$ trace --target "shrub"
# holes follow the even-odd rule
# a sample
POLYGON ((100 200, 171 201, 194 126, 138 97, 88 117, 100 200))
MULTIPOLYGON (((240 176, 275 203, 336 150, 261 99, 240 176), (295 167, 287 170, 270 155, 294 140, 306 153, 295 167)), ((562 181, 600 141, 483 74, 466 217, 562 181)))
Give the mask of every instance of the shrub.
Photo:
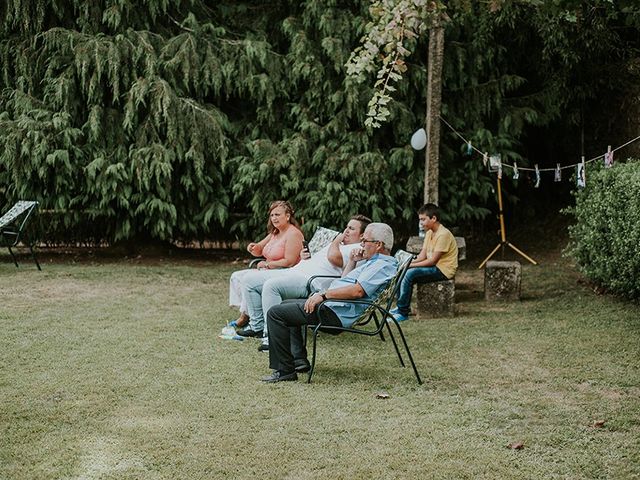
POLYGON ((600 170, 587 176, 587 187, 575 193, 576 205, 572 211, 575 215, 576 224, 569 228, 571 242, 567 251, 577 262, 579 268, 589 279, 612 292, 631 298, 640 298, 640 257, 637 253, 640 242, 640 162, 630 162, 623 164, 616 164, 613 168, 600 170))

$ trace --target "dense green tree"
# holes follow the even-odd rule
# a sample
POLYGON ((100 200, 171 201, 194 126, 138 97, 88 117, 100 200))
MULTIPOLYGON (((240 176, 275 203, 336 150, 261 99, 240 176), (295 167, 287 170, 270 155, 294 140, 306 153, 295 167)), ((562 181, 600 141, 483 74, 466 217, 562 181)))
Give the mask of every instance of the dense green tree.
POLYGON ((348 212, 363 211, 376 219, 410 218, 413 208, 412 201, 419 190, 420 179, 410 175, 415 169, 413 153, 406 147, 406 140, 414 121, 411 111, 398 112, 395 124, 382 133, 373 135, 363 128, 367 96, 366 89, 349 84, 344 76, 344 66, 351 50, 361 33, 364 23, 359 1, 339 6, 333 1, 315 1, 292 5, 279 31, 271 32, 278 41, 287 69, 287 87, 279 91, 277 124, 267 129, 263 122, 253 129, 246 145, 246 151, 232 160, 233 169, 237 169, 232 189, 237 199, 246 199, 254 212, 264 212, 264 202, 278 191, 280 196, 290 199, 312 226, 320 222, 333 226, 340 226, 348 212))
POLYGON ((274 198, 290 198, 311 224, 339 225, 352 211, 364 211, 378 218, 410 215, 412 205, 402 199, 413 197, 419 181, 398 184, 397 176, 412 169, 413 155, 392 137, 406 134, 406 125, 382 137, 369 135, 361 126, 364 119, 359 91, 344 85, 343 67, 363 25, 359 2, 337 8, 334 2, 225 2, 173 1, 147 1, 135 6, 127 2, 10 2, 0 8, 2 67, 0 180, 8 199, 26 197, 38 199, 44 208, 64 211, 65 224, 73 226, 84 212, 105 225, 107 241, 146 236, 163 239, 211 237, 234 224, 242 236, 262 224, 267 203, 274 198), (238 223, 232 213, 250 213, 238 223))
MULTIPOLYGON (((1 180, 8 198, 34 198, 45 208, 66 211, 65 222, 71 227, 85 212, 93 222, 104 222, 106 239, 117 240, 142 235, 166 240, 175 236, 197 236, 212 225, 226 220, 229 197, 223 182, 222 166, 229 153, 231 123, 215 102, 217 93, 233 80, 237 62, 252 54, 243 52, 241 46, 222 42, 223 31, 210 23, 197 21, 192 9, 205 8, 192 2, 177 0, 133 5, 129 2, 109 1, 7 2, 0 11, 3 20, 0 50, 3 59, 0 103, 2 131, 1 180)), ((257 62, 246 62, 251 74, 258 70, 257 62)))
MULTIPOLYGON (((634 95, 633 85, 638 85, 638 27, 640 20, 640 9, 633 1, 611 2, 606 0, 542 2, 532 0, 479 2, 457 1, 442 3, 417 0, 376 0, 371 7, 372 23, 367 25, 367 34, 350 59, 348 72, 360 81, 366 80, 365 72, 376 72, 375 91, 369 103, 368 122, 373 125, 390 119, 394 101, 404 101, 389 85, 415 87, 416 98, 424 85, 422 67, 428 49, 426 32, 436 14, 447 13, 443 105, 444 116, 482 151, 501 153, 505 163, 529 164, 528 153, 538 154, 534 161, 553 166, 557 163, 575 163, 586 147, 570 138, 595 138, 589 132, 602 131, 620 97, 634 95), (543 142, 532 132, 544 132, 543 142), (540 143, 546 144, 546 151, 539 148, 540 143)), ((477 154, 472 158, 462 155, 461 140, 449 131, 441 146, 443 175, 440 196, 457 222, 486 214, 486 210, 476 206, 487 204, 491 189, 477 154)))
MULTIPOLYGON (((368 102, 375 90, 367 83, 356 83, 346 76, 346 63, 368 23, 368 2, 327 0, 258 2, 254 1, 148 0, 134 4, 120 0, 85 2, 77 0, 32 1, 10 0, 0 5, 0 187, 8 203, 20 198, 40 200, 43 210, 54 211, 67 231, 77 231, 84 222, 97 226, 93 241, 115 241, 141 237, 171 240, 225 237, 229 231, 243 238, 254 237, 263 227, 267 203, 276 198, 289 198, 306 221, 307 234, 317 224, 339 227, 349 213, 360 212, 398 224, 408 224, 422 196, 422 158, 407 146, 410 135, 424 120, 425 56, 410 56, 405 80, 398 82, 394 101, 389 103, 390 121, 374 132, 365 126, 368 102)), ((599 94, 624 91, 630 79, 624 68, 638 45, 634 12, 594 0, 595 8, 574 4, 575 18, 566 15, 567 9, 538 11, 532 2, 503 2, 493 11, 473 2, 454 2, 449 5, 444 67, 443 116, 483 149, 502 152, 505 159, 525 162, 522 145, 531 126, 548 126, 565 117, 573 125, 594 111, 599 94), (618 75, 591 75, 599 68, 618 75)), ((451 222, 462 224, 486 215, 491 186, 478 158, 463 156, 459 139, 449 134, 443 138, 440 197, 451 222)), ((425 38, 414 38, 414 51, 427 51, 425 38)))

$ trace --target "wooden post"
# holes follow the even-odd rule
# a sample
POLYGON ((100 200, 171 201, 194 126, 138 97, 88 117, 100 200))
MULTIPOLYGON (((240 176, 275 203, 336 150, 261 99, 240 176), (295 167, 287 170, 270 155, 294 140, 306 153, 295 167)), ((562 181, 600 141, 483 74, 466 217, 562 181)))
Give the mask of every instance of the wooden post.
POLYGON ((439 155, 440 133, 440 121, 442 86, 442 76, 444 49, 444 35, 443 18, 437 17, 434 22, 429 34, 428 64, 427 77, 427 101, 426 124, 427 142, 425 159, 424 202, 438 204, 439 194, 439 155))

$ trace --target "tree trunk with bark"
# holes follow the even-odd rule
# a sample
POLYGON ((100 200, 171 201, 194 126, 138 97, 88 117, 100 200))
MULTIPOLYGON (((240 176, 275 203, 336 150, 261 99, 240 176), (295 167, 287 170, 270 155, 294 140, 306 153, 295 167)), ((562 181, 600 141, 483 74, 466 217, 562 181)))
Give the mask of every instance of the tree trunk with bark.
POLYGON ((443 19, 437 18, 430 30, 429 39, 427 85, 427 102, 426 121, 427 143, 425 160, 424 203, 438 203, 439 177, 440 114, 441 110, 443 56, 444 52, 444 34, 443 19))

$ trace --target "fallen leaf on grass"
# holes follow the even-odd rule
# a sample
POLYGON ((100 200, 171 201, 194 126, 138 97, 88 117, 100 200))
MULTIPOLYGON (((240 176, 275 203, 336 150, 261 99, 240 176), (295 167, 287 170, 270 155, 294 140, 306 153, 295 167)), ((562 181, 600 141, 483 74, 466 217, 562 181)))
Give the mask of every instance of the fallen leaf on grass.
POLYGON ((376 398, 379 399, 389 399, 390 397, 390 395, 388 393, 384 392, 380 392, 376 394, 376 398))
POLYGON ((596 420, 595 422, 594 420, 593 427, 596 428, 601 428, 605 426, 606 420, 596 420))
POLYGON ((508 448, 516 450, 522 449, 524 447, 524 443, 521 441, 517 442, 514 442, 508 445, 508 448))

